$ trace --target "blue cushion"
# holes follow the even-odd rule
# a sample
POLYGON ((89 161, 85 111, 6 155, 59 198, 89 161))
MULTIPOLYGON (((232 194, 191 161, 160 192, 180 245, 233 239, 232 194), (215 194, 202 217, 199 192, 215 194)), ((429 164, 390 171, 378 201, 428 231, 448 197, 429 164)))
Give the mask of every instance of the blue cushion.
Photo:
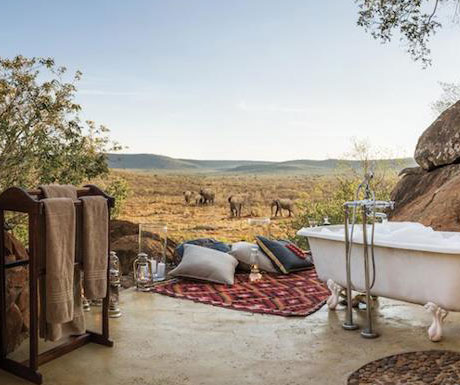
POLYGON ((187 244, 195 245, 205 247, 223 252, 228 253, 231 249, 230 245, 216 240, 211 238, 201 238, 187 241, 177 246, 175 250, 175 254, 181 259, 182 259, 184 252, 184 245, 187 244))
POLYGON ((286 274, 297 271, 305 270, 314 267, 310 257, 305 258, 301 258, 287 247, 285 241, 270 240, 262 236, 256 236, 257 243, 264 253, 269 257, 273 264, 281 273, 286 274))

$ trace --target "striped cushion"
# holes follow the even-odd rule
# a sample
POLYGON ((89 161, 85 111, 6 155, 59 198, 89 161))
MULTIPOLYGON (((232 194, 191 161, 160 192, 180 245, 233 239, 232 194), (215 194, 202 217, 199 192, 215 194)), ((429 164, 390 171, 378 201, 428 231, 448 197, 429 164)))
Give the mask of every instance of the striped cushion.
POLYGON ((275 267, 283 274, 288 274, 291 272, 304 270, 313 267, 313 264, 310 258, 302 258, 298 256, 282 242, 274 240, 270 240, 261 236, 257 236, 257 243, 262 250, 270 259, 275 267))

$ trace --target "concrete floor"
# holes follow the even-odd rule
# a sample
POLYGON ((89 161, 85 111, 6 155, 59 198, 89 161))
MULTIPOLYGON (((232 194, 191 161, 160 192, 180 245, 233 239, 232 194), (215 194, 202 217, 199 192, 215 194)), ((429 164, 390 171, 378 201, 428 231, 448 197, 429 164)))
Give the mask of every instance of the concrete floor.
MULTIPOLYGON (((444 342, 433 343, 427 340, 426 328, 432 320, 422 307, 388 300, 380 300, 380 305, 376 312, 376 327, 381 334, 378 340, 363 340, 357 331, 351 332, 342 330, 341 326, 345 313, 343 309, 329 312, 326 306, 308 318, 287 318, 276 316, 252 314, 210 306, 148 293, 138 293, 131 289, 122 293, 123 317, 112 321, 111 330, 115 345, 112 349, 92 344, 83 347, 40 368, 47 385, 180 385, 216 385, 262 384, 266 385, 345 384, 350 373, 369 361, 397 353, 418 350, 439 349, 460 350, 460 314, 450 314, 446 319, 444 342)), ((28 383, 0 371, 0 385, 20 385, 28 383)), ((364 311, 360 311, 356 319, 358 323, 363 324, 364 311)))

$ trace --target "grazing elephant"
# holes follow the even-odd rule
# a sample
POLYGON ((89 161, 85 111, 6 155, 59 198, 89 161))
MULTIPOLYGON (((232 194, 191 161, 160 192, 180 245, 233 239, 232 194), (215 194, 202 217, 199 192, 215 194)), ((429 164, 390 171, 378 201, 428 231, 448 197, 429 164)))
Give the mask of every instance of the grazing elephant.
POLYGON ((215 193, 211 190, 209 189, 202 189, 200 190, 200 194, 204 199, 204 200, 203 204, 214 204, 215 197, 215 193))
POLYGON ((191 203, 193 195, 194 194, 190 191, 187 191, 183 192, 184 197, 185 201, 185 202, 187 205, 191 203))
POLYGON ((244 205, 245 201, 244 197, 239 195, 229 196, 228 200, 230 207, 231 216, 236 217, 241 217, 241 213, 243 205, 244 205))
POLYGON ((289 214, 289 217, 291 217, 293 213, 295 204, 291 199, 276 199, 271 202, 271 206, 272 214, 273 216, 273 210, 276 206, 275 218, 279 212, 281 217, 283 216, 283 211, 281 210, 288 210, 289 214))
POLYGON ((200 194, 195 194, 193 197, 194 202, 195 200, 195 204, 196 206, 203 205, 205 202, 205 198, 200 194))

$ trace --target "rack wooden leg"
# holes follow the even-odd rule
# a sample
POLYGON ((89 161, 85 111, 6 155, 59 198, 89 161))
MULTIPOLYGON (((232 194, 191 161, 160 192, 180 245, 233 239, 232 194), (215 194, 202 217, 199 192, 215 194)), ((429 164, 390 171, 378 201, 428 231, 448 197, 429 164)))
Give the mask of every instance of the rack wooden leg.
POLYGON ((0 362, 0 368, 18 377, 38 385, 41 385, 43 381, 42 375, 36 370, 31 369, 30 367, 9 359, 4 358, 0 362))
POLYGON ((38 291, 37 287, 38 279, 38 263, 39 241, 39 232, 36 230, 39 229, 39 217, 36 215, 30 215, 29 219, 29 289, 30 297, 29 301, 30 313, 30 334, 29 357, 29 365, 31 370, 37 371, 38 367, 38 321, 39 317, 38 312, 38 291))
POLYGON ((0 359, 6 358, 6 283, 5 258, 4 241, 5 237, 4 224, 4 211, 0 209, 0 359))
POLYGON ((106 296, 103 300, 102 315, 102 334, 104 338, 108 341, 110 337, 109 336, 109 310, 110 288, 110 246, 111 242, 110 237, 110 218, 111 220, 110 211, 110 206, 108 209, 108 243, 107 256, 106 254, 107 260, 107 272, 106 279, 107 281, 106 296))

